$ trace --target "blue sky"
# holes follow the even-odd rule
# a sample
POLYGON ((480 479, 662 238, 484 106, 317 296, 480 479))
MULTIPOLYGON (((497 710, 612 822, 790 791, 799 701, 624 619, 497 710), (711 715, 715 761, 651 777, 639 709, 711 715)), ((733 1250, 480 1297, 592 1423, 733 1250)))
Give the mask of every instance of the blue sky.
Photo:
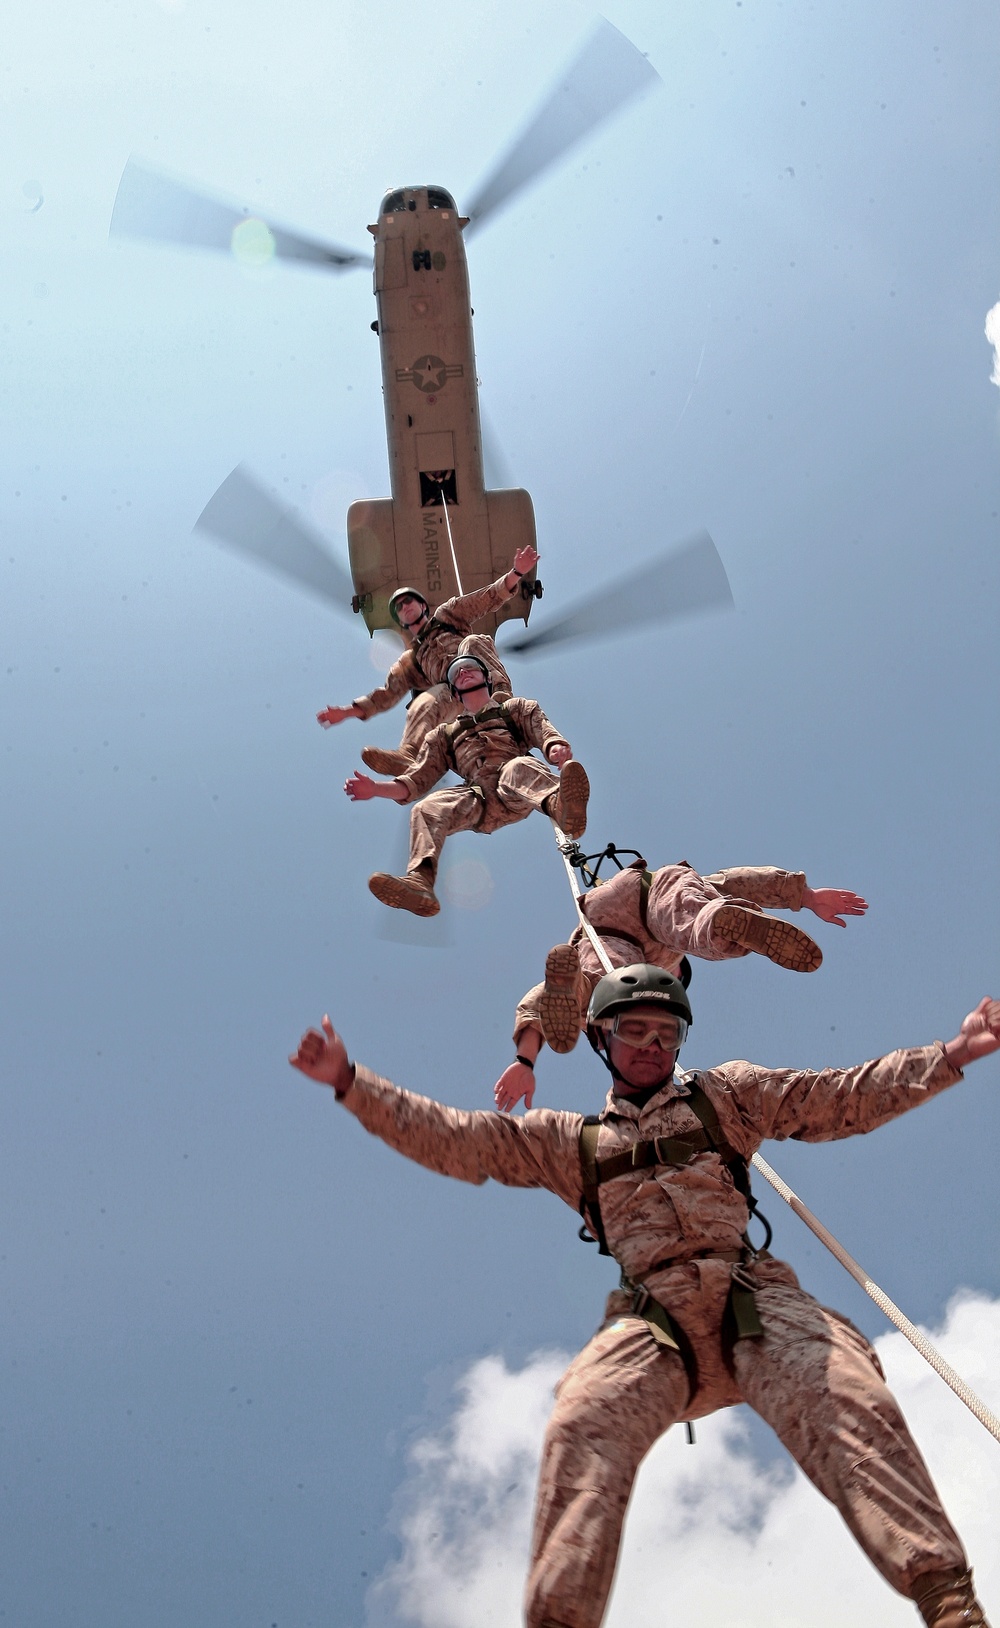
MULTIPOLYGON (((468 1190, 404 1166, 284 1064, 302 1028, 329 1009, 355 1054, 405 1085, 482 1107, 509 1052, 512 1006, 573 918, 545 823, 455 844, 456 859, 487 865, 495 891, 484 909, 450 908, 448 943, 428 950, 386 939, 364 878, 394 857, 400 811, 349 805, 339 789, 367 737, 389 745, 397 719, 322 734, 313 715, 371 682, 370 649, 359 628, 190 534, 197 513, 240 459, 322 527, 340 558, 347 502, 388 489, 369 279, 282 269, 251 275, 223 259, 107 241, 117 180, 130 153, 359 248, 386 185, 431 179, 467 196, 593 24, 576 4, 285 4, 138 0, 86 9, 47 0, 10 8, 1 94, 5 309, 0 327, 4 1007, 3 1382, 5 1516, 0 1610, 20 1625, 364 1623, 366 1590, 397 1553, 391 1523, 409 1441, 449 1414, 451 1382, 476 1359, 579 1346, 597 1322, 609 1274, 576 1242, 573 1218, 544 1196, 468 1190)), ((996 597, 1000 406, 983 322, 999 297, 996 19, 989 5, 632 4, 607 11, 657 66, 664 83, 485 228, 469 249, 482 398, 515 475, 535 499, 547 611, 706 524, 730 572, 736 612, 522 663, 511 671, 566 732, 592 774, 592 834, 695 866, 777 862, 869 897, 866 921, 818 931, 828 959, 808 980, 753 961, 698 972, 690 1062, 845 1063, 948 1033, 997 979, 996 597)), ((914 1317, 937 1321, 957 1286, 996 1297, 998 1063, 989 1061, 946 1098, 868 1140, 772 1150, 774 1163, 914 1317)), ((880 1333, 875 1310, 774 1200, 777 1242, 813 1291, 880 1333)), ((539 1101, 592 1108, 602 1084, 584 1052, 539 1066, 539 1101)))

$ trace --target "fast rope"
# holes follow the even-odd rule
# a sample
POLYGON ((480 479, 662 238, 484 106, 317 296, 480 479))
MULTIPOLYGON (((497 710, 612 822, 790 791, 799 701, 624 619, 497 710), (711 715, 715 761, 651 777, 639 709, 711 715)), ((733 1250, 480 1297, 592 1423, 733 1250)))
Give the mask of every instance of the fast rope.
MULTIPOLYGON (((915 1326, 864 1270, 788 1185, 758 1153, 751 1160, 754 1169, 762 1176, 833 1255, 883 1313, 908 1340, 996 1440, 1000 1443, 1000 1420, 945 1360, 920 1329, 915 1326)), ((615 970, 599 937, 587 919, 581 904, 583 893, 571 856, 578 853, 576 846, 552 820, 556 842, 566 869, 581 925, 606 973, 615 970)))
POLYGON ((442 487, 441 496, 451 557, 458 595, 462 596, 464 592, 460 576, 450 523, 450 519, 448 511, 448 504, 442 487))

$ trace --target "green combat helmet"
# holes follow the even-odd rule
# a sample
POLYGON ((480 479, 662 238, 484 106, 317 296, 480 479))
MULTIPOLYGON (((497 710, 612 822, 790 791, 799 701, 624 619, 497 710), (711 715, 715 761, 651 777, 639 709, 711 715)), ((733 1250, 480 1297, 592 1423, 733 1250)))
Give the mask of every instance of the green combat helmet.
POLYGON ((425 612, 429 612, 429 606, 425 597, 420 591, 410 587, 404 586, 395 590, 388 602, 389 614, 397 625, 401 625, 397 611, 397 605, 403 598, 411 598, 423 604, 425 612))
POLYGON ((622 1012, 632 1005, 656 1003, 679 1018, 683 1027, 682 1040, 693 1021, 691 1007, 684 985, 677 977, 656 966, 648 964, 634 964, 613 971, 602 978, 593 990, 587 1013, 588 1031, 602 1020, 622 1012))

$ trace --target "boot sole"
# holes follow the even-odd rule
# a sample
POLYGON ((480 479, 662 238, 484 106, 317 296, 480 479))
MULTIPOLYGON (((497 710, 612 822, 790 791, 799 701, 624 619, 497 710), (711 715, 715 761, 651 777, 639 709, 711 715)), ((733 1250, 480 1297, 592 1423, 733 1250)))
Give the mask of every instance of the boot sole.
POLYGON ((791 923, 731 904, 719 910, 713 919, 713 928, 722 936, 730 938, 743 948, 762 955, 783 968, 799 972, 810 972, 818 969, 823 959, 821 949, 806 933, 791 923))
POLYGON ((545 965, 545 986, 539 1001, 539 1019, 545 1041, 556 1054, 565 1054, 573 1050, 580 1034, 580 1014, 577 990, 579 962, 576 950, 570 944, 562 944, 549 951, 545 965))
POLYGON ((587 808, 590 792, 589 780, 583 765, 571 758, 561 769, 557 808, 556 822, 567 837, 575 840, 584 835, 587 821, 587 808))
POLYGON ((440 904, 433 892, 422 888, 405 877, 399 877, 384 873, 376 873, 370 877, 368 885, 371 892, 380 902, 392 908, 404 909, 420 917, 432 917, 440 912, 440 904))
POLYGON ((394 776, 407 772, 412 766, 412 761, 403 752, 373 747, 364 747, 360 755, 365 765, 376 773, 394 776))

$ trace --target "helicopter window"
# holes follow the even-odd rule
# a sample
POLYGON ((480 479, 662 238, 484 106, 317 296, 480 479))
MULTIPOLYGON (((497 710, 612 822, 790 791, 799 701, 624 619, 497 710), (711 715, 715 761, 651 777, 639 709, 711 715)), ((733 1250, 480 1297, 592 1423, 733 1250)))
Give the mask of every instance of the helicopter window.
POLYGON ((454 210, 456 206, 454 200, 448 192, 441 188, 429 187, 427 191, 428 206, 433 209, 441 209, 454 210))
POLYGON ((457 491, 455 470, 451 469, 419 473, 421 501, 421 507, 441 506, 443 498, 448 505, 457 505, 457 491))
POLYGON ((402 189, 389 192, 383 200, 379 210, 380 215, 392 214, 401 211, 404 207, 404 193, 402 189))

